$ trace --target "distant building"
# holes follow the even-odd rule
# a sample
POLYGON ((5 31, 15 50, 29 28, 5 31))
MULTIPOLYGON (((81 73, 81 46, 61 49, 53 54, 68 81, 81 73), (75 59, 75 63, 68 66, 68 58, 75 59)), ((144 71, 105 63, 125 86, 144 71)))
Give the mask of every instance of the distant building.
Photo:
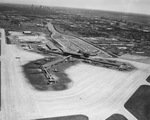
POLYGON ((134 53, 140 54, 144 54, 146 52, 142 51, 138 51, 134 53))
POLYGON ((130 43, 132 44, 125 44, 127 45, 125 46, 134 47, 134 43, 130 43))
POLYGON ((149 30, 144 29, 143 32, 150 32, 149 30))
POLYGON ((107 30, 113 30, 113 28, 109 28, 111 27, 107 28, 107 30))
POLYGON ((36 24, 37 27, 44 27, 44 25, 42 24, 36 24))
POLYGON ((54 44, 48 43, 45 45, 49 48, 48 49, 55 51, 59 49, 53 45, 54 44))
POLYGON ((63 52, 63 55, 66 56, 71 55, 72 57, 79 58, 82 56, 80 53, 68 52, 63 52))
POLYGON ((125 47, 118 47, 118 49, 127 49, 127 47, 123 46, 125 47))
POLYGON ((23 31, 23 34, 32 34, 32 32, 30 31, 23 31))

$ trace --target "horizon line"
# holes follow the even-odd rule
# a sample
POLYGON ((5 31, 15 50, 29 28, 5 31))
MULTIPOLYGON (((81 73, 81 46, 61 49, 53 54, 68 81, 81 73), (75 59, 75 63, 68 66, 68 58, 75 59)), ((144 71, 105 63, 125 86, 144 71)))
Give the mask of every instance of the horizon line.
POLYGON ((133 15, 134 14, 146 16, 150 16, 150 14, 139 13, 133 12, 117 11, 115 10, 105 10, 99 9, 85 8, 77 7, 73 7, 65 6, 67 7, 63 6, 57 6, 53 5, 47 6, 49 5, 34 4, 27 4, 23 3, 25 4, 21 3, 12 3, 6 2, 8 3, 4 2, 0 2, 0 4, 10 4, 14 5, 12 4, 16 5, 14 4, 19 5, 30 5, 28 6, 33 5, 38 6, 51 7, 64 8, 72 9, 76 9, 89 10, 103 11, 106 12, 114 12, 118 13, 129 14, 127 15, 132 14, 133 15))

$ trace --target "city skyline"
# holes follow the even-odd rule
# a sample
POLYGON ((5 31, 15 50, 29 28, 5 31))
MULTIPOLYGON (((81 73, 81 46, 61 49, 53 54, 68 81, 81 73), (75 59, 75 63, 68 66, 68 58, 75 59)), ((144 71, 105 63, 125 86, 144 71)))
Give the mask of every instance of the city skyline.
POLYGON ((129 13, 133 13, 146 14, 150 15, 150 8, 149 10, 150 1, 148 0, 25 0, 27 1, 21 0, 0 0, 1 3, 5 3, 22 4, 32 4, 37 5, 52 6, 65 7, 76 8, 91 9, 100 10, 113 11, 129 13))

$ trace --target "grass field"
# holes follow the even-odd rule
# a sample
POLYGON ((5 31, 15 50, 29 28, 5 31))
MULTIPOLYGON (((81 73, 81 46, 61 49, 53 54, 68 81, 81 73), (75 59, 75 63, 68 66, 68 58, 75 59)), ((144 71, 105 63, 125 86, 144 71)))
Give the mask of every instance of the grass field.
MULTIPOLYGON (((48 89, 46 83, 46 78, 42 72, 38 72, 38 69, 40 69, 40 65, 34 64, 36 61, 33 61, 29 63, 24 65, 23 68, 26 78, 28 79, 30 84, 34 86, 37 90, 47 90, 48 89)), ((41 60, 37 60, 41 62, 42 65, 42 62, 45 62, 41 60)))
POLYGON ((105 120, 127 120, 127 118, 124 118, 126 117, 120 114, 114 114, 112 115, 108 118, 105 120))
POLYGON ((144 85, 143 85, 138 88, 138 89, 125 104, 125 108, 129 111, 139 120, 150 120, 150 86, 144 85))
POLYGON ((47 118, 37 119, 38 120, 89 120, 87 116, 83 115, 73 115, 71 116, 64 116, 51 118, 47 118))
POLYGON ((148 76, 149 77, 145 80, 150 83, 150 76, 148 76))

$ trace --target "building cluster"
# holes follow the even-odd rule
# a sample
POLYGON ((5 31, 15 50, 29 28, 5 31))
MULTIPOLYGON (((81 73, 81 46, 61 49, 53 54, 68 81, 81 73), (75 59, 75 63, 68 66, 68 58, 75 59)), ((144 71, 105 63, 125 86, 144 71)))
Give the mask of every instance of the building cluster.
MULTIPOLYGON (((103 39, 101 40, 102 39, 97 40, 94 44, 106 50, 107 51, 112 52, 118 55, 127 54, 125 53, 139 54, 139 53, 147 56, 150 51, 149 45, 150 43, 150 27, 143 25, 143 26, 137 23, 135 23, 125 20, 119 20, 107 18, 97 18, 99 17, 94 18, 90 18, 77 15, 75 16, 74 14, 73 18, 75 19, 65 19, 61 20, 58 19, 54 21, 53 20, 53 24, 58 27, 61 32, 70 31, 76 35, 78 36, 82 36, 84 38, 95 38, 99 37, 103 39), (114 40, 114 39, 118 41, 117 42, 115 41, 114 40), (103 41, 103 43, 100 42, 103 41)), ((92 39, 91 42, 93 43, 92 39)))

